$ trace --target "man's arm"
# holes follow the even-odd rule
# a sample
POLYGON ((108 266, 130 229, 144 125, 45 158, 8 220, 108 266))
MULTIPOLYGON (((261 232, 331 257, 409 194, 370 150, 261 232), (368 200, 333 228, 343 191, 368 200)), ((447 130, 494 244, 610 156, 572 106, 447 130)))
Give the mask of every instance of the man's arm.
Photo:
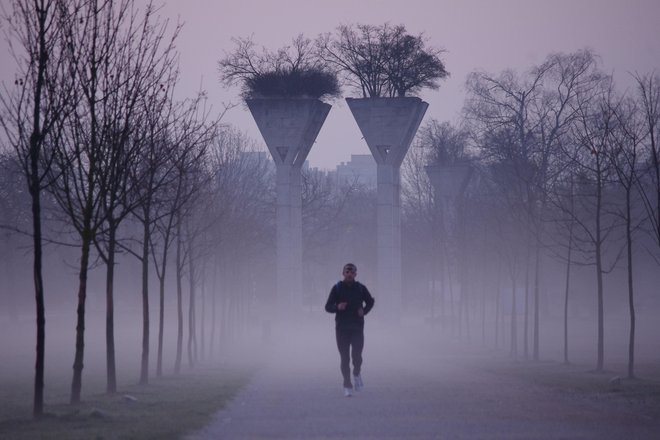
POLYGON ((368 314, 369 312, 373 307, 375 303, 375 300, 366 287, 366 286, 363 285, 363 294, 364 298, 363 299, 365 304, 364 311, 364 315, 368 314))
POLYGON ((335 284, 331 290, 331 291, 328 297, 325 307, 326 312, 331 313, 335 313, 338 311, 337 304, 338 299, 337 296, 337 289, 335 284))

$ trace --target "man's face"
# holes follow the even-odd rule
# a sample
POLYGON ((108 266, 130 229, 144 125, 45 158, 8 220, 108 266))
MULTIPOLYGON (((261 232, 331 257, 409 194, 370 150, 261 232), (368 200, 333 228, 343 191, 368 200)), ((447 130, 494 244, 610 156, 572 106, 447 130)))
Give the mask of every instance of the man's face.
POLYGON ((356 274, 356 268, 353 266, 345 266, 343 270, 344 281, 346 281, 351 282, 355 280, 356 274))

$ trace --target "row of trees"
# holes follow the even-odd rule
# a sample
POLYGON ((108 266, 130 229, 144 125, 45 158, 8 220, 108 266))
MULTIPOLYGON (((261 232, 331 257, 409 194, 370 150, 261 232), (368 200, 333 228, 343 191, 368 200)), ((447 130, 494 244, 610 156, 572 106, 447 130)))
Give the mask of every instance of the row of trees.
MULTIPOLYGON (((494 302, 496 339, 501 321, 501 287, 507 284, 514 293, 519 286, 524 286, 523 356, 538 360, 540 356, 540 320, 541 290, 544 278, 556 278, 556 273, 544 273, 545 268, 564 265, 564 359, 568 362, 568 305, 572 266, 593 266, 594 291, 597 304, 597 370, 602 372, 604 364, 604 275, 618 266, 626 269, 630 322, 628 376, 634 377, 635 319, 634 296, 634 251, 651 238, 656 246, 644 246, 657 260, 658 244, 659 189, 658 146, 660 111, 660 80, 656 74, 633 75, 633 86, 622 93, 616 88, 612 77, 601 70, 596 55, 588 50, 567 54, 552 54, 542 63, 523 72, 509 70, 496 74, 475 71, 468 78, 463 118, 459 127, 431 122, 418 137, 418 150, 408 157, 408 193, 406 206, 409 231, 419 228, 440 237, 434 246, 448 249, 433 258, 440 263, 440 274, 459 279, 460 270, 483 274, 461 282, 461 301, 476 301, 475 294, 483 301, 481 312, 485 315, 487 298, 494 302), (422 166, 439 164, 445 173, 462 166, 474 170, 470 186, 456 192, 453 204, 444 204, 439 187, 434 194, 422 166), (487 277, 498 282, 496 289, 485 289, 482 280, 487 277), (461 226, 470 230, 468 234, 461 232, 461 226)), ((517 303, 513 293, 511 304, 510 355, 518 355, 517 303)), ((456 320, 468 322, 469 314, 459 307, 456 320)))
MULTIPOLYGON (((116 392, 114 289, 118 253, 135 256, 142 265, 143 318, 141 383, 148 383, 150 351, 149 275, 154 271, 159 281, 160 301, 157 374, 162 375, 165 279, 173 259, 177 282, 178 324, 176 372, 180 371, 183 342, 183 277, 189 278, 190 329, 195 325, 194 299, 199 261, 211 244, 202 238, 214 220, 239 203, 235 200, 210 203, 209 189, 239 197, 238 190, 259 193, 259 189, 236 180, 235 167, 250 175, 261 174, 263 162, 246 162, 240 153, 251 147, 245 138, 219 125, 220 116, 213 116, 202 94, 179 102, 173 96, 179 78, 175 42, 181 28, 160 19, 152 3, 140 10, 133 0, 105 1, 15 0, 3 20, 9 28, 16 69, 14 84, 5 84, 0 95, 0 123, 3 129, 3 204, 8 204, 4 227, 31 236, 34 253, 33 270, 37 324, 37 353, 35 377, 34 415, 43 414, 44 361, 46 329, 45 290, 42 265, 44 241, 64 243, 79 248, 76 339, 70 402, 80 402, 84 361, 88 273, 93 262, 99 259, 105 267, 107 392, 116 392), (20 212, 25 203, 20 198, 29 198, 29 228, 20 212), (52 233, 44 237, 43 221, 47 213, 52 233), (205 215, 200 215, 200 200, 204 199, 205 215)), ((189 361, 194 362, 194 331, 189 340, 189 361)))

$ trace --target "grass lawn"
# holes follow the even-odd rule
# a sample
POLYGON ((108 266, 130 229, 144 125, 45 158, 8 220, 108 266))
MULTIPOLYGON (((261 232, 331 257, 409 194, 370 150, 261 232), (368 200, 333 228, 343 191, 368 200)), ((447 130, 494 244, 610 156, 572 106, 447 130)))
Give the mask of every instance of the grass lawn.
POLYGON ((660 381, 657 375, 657 366, 651 365, 639 369, 647 373, 636 379, 627 379, 624 375, 616 372, 625 371, 625 365, 617 365, 615 370, 607 370, 603 372, 596 372, 583 365, 565 365, 554 362, 520 362, 516 363, 503 363, 495 367, 485 369, 497 375, 509 375, 520 379, 529 386, 549 388, 587 402, 612 405, 619 408, 623 411, 633 408, 636 413, 649 419, 657 419, 660 415, 660 381))
POLYGON ((100 394, 83 396, 84 401, 79 405, 73 406, 65 403, 66 399, 62 398, 62 403, 45 405, 45 417, 38 420, 31 418, 31 403, 32 389, 25 384, 5 387, 8 391, 0 403, 0 438, 4 440, 19 439, 176 439, 185 434, 200 428, 209 422, 211 415, 223 407, 249 379, 254 370, 222 367, 206 367, 180 375, 151 380, 148 386, 136 385, 121 387, 115 395, 100 394))

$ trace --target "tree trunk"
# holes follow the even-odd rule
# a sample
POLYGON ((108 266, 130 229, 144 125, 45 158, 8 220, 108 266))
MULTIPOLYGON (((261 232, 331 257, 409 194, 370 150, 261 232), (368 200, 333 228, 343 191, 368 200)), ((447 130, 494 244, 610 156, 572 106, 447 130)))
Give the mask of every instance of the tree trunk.
POLYGON ((596 371, 602 372, 604 367, 604 316, 603 293, 603 280, 602 257, 601 224, 602 187, 601 178, 599 169, 597 183, 597 208, 595 222, 596 220, 596 264, 597 286, 597 296, 598 330, 597 353, 597 364, 596 371))
POLYGON ((435 294, 436 286, 433 268, 433 264, 431 263, 429 272, 428 284, 429 290, 428 292, 430 300, 430 315, 431 327, 435 326, 436 315, 435 311, 436 305, 436 301, 435 294))
POLYGON ((539 319, 540 283, 541 269, 540 264, 541 252, 540 254, 541 246, 540 239, 536 239, 535 258, 534 296, 534 312, 533 345, 533 361, 539 361, 540 351, 539 343, 540 331, 539 324, 540 326, 539 319))
POLYGON ((187 346, 188 361, 190 369, 194 367, 196 359, 196 352, 195 348, 196 340, 195 305, 195 274, 194 259, 192 254, 193 250, 193 240, 189 236, 188 245, 189 290, 189 305, 188 316, 189 320, 188 325, 189 332, 187 346))
POLYGON ((597 273, 597 296, 598 302, 597 306, 598 320, 597 360, 596 372, 602 372, 604 367, 604 325, 603 321, 604 317, 603 302, 603 280, 602 265, 600 253, 601 251, 599 244, 596 251, 597 255, 596 269, 597 273))
POLYGON ((217 256, 214 260, 213 272, 213 276, 211 296, 211 323, 209 347, 209 358, 213 359, 214 354, 215 338, 216 327, 217 313, 217 298, 216 300, 217 292, 217 256))
POLYGON ((171 241, 170 240, 173 225, 174 215, 172 214, 168 219, 168 220, 163 241, 163 249, 159 283, 159 321, 158 344, 157 367, 157 377, 162 377, 163 350, 164 330, 164 305, 165 283, 167 272, 167 265, 171 241))
POLYGON ((486 299, 485 292, 486 291, 482 290, 481 294, 481 312, 482 334, 482 346, 486 346, 486 299))
POLYGON ((42 112, 42 97, 45 80, 48 57, 46 35, 47 9, 42 5, 35 3, 38 20, 38 44, 39 56, 37 66, 37 79, 34 91, 34 106, 32 110, 32 130, 29 142, 29 169, 28 182, 32 206, 33 238, 34 253, 33 270, 33 278, 35 290, 36 326, 37 333, 33 407, 33 416, 38 417, 43 415, 44 396, 43 398, 45 362, 45 310, 44 291, 42 271, 42 242, 40 193, 41 189, 39 166, 43 137, 41 122, 42 112))
POLYGON ((447 317, 446 305, 445 296, 445 267, 444 260, 442 256, 443 252, 440 251, 438 261, 439 262, 438 273, 440 277, 440 316, 442 329, 446 331, 447 327, 446 323, 447 317))
POLYGON ((450 306, 451 320, 451 328, 452 336, 455 337, 456 335, 456 330, 457 316, 455 300, 454 295, 453 284, 453 280, 451 275, 451 271, 448 267, 447 274, 448 280, 447 278, 448 285, 450 306))
MULTIPOLYGON (((469 290, 467 284, 467 256, 466 254, 467 250, 462 247, 459 249, 460 255, 460 262, 461 266, 459 269, 461 291, 461 295, 459 307, 461 306, 465 318, 466 336, 468 343, 471 339, 470 334, 469 303, 469 290)), ((465 243, 466 232, 465 221, 465 209, 463 197, 461 194, 461 199, 458 203, 458 218, 460 222, 460 242, 465 243)), ((460 334, 460 321, 459 322, 459 336, 460 334)), ((460 311, 459 312, 459 320, 460 320, 460 311)))
POLYGON ((144 216, 143 231, 142 268, 142 301, 143 321, 142 344, 141 369, 139 384, 148 384, 149 378, 149 333, 150 329, 149 316, 149 287, 148 283, 149 271, 149 257, 150 235, 150 208, 147 203, 144 216))
POLYGON ((162 377, 163 342, 164 324, 164 301, 165 283, 167 266, 169 233, 169 230, 165 237, 163 253, 162 257, 161 272, 159 282, 159 322, 158 343, 157 366, 156 373, 157 377, 162 377))
POLYGON ((572 262, 573 229, 573 223, 571 222, 569 229, 569 239, 568 244, 567 259, 565 283, 564 306, 564 363, 569 365, 568 348, 568 305, 569 301, 570 279, 571 266, 572 262))
POLYGON ((530 263, 529 263, 531 251, 530 253, 529 239, 526 246, 525 274, 525 286, 524 309, 524 315, 523 346, 523 355, 525 360, 529 359, 528 346, 528 337, 529 315, 529 270, 530 263))
POLYGON ((635 377, 634 370, 635 333, 635 314, 634 301, 633 278, 632 238, 631 223, 631 208, 630 193, 631 189, 629 186, 626 190, 626 233, 628 274, 628 292, 630 319, 629 349, 628 364, 628 378, 632 379, 635 377))
POLYGON ((164 318, 164 299, 165 281, 164 276, 159 281, 159 320, 158 337, 157 358, 156 377, 162 377, 163 373, 162 369, 163 349, 164 318))
POLYGON ((517 322, 516 291, 516 281, 515 276, 511 276, 512 286, 512 292, 511 315, 511 327, 510 356, 515 359, 517 358, 517 322))
POLYGON ((33 274, 35 290, 36 316, 37 335, 34 390, 33 415, 36 417, 43 415, 43 408, 44 400, 43 396, 45 363, 45 314, 44 291, 42 273, 42 249, 40 192, 38 174, 38 153, 33 149, 31 156, 31 184, 32 206, 33 234, 34 257, 33 266, 33 274))
POLYGON ((501 293, 501 270, 498 264, 497 282, 496 287, 495 313, 495 330, 494 334, 495 338, 495 348, 499 348, 499 337, 500 319, 501 309, 500 311, 501 293))
POLYGON ((111 219, 108 220, 109 230, 109 235, 108 250, 106 266, 107 271, 106 274, 106 356, 107 386, 106 391, 111 394, 116 392, 116 373, 115 350, 114 327, 114 275, 115 257, 116 235, 116 223, 111 219))
MULTIPOLYGON (((227 299, 226 294, 227 290, 224 286, 224 281, 221 289, 220 304, 220 324, 218 332, 218 347, 219 355, 222 356, 223 352, 223 348, 227 340, 227 299)), ((224 276, 225 271, 223 271, 224 276)))
POLYGON ((200 360, 204 362, 205 356, 205 317, 206 295, 205 274, 205 270, 202 270, 201 289, 201 305, 200 312, 201 316, 200 323, 200 360))
POLYGON ((180 227, 181 219, 179 214, 177 221, 177 237, 176 260, 176 273, 177 295, 177 345, 175 365, 175 374, 179 374, 181 369, 183 332, 183 313, 182 294, 183 296, 182 287, 182 248, 181 225, 180 227))
POLYGON ((84 353, 85 310, 87 281, 88 267, 91 242, 91 235, 89 224, 91 219, 87 218, 85 220, 86 225, 81 235, 82 237, 81 260, 80 267, 77 311, 76 342, 73 369, 73 378, 72 382, 70 404, 76 404, 80 403, 82 384, 82 376, 84 353))

